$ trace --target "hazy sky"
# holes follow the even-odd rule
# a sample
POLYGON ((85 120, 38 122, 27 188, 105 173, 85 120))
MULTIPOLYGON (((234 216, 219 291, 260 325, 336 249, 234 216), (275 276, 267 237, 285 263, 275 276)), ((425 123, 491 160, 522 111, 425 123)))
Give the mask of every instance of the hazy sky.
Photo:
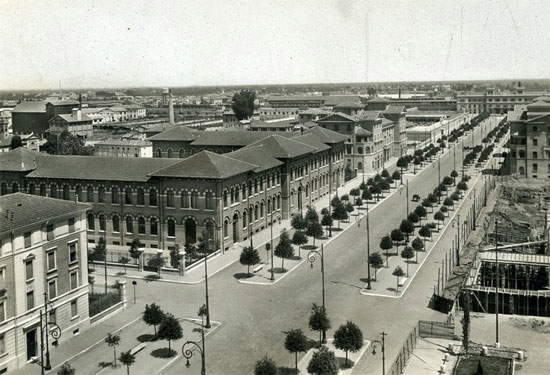
POLYGON ((106 0, 0 0, 0 89, 144 86, 171 86, 280 83, 482 79, 505 78, 549 78, 550 72, 550 0, 396 0, 374 1, 333 0, 196 0, 106 0))

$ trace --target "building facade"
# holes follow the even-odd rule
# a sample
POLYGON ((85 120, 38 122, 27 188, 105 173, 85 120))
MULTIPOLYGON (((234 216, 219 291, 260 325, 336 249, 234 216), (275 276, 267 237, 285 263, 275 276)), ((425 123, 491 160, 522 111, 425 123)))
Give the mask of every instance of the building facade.
MULTIPOLYGON (((86 245, 86 213, 90 205, 19 193, 0 196, 0 205, 3 215, 0 225, 0 371, 7 372, 23 367, 35 358, 40 356, 40 312, 45 313, 51 328, 53 322, 60 328, 62 341, 80 333, 89 327, 87 258, 86 245)), ((12 191, 16 191, 23 186, 12 186, 12 191)), ((50 345, 55 344, 51 338, 50 345)))
POLYGON ((121 140, 112 139, 94 143, 94 155, 102 157, 152 157, 152 143, 148 141, 136 139, 119 139, 121 140))
POLYGON ((513 111, 516 105, 525 105, 530 103, 538 97, 546 95, 544 92, 525 92, 519 81, 513 91, 499 91, 490 88, 482 93, 461 93, 457 95, 457 103, 459 111, 465 111, 471 113, 476 113, 487 112, 493 114, 504 114, 509 111, 513 111))
POLYGON ((58 134, 66 131, 74 136, 85 138, 91 137, 93 134, 93 123, 92 119, 82 113, 81 109, 73 109, 71 114, 58 114, 49 120, 49 127, 51 132, 58 134))

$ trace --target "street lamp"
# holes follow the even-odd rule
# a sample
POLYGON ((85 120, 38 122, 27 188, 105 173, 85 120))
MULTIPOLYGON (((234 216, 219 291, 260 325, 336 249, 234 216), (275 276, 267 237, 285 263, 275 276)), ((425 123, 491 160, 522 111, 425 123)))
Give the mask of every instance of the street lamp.
POLYGON ((495 345, 498 349, 500 347, 499 338, 499 299, 498 297, 499 291, 498 289, 500 280, 498 256, 498 223, 499 225, 498 218, 495 222, 495 254, 496 272, 495 295, 495 338, 496 342, 495 345))
POLYGON ((273 224, 274 226, 273 219, 273 210, 272 208, 271 216, 270 235, 270 252, 271 260, 271 274, 270 278, 273 282, 274 280, 274 272, 273 257, 274 253, 273 244, 273 224))
POLYGON ((209 244, 211 243, 212 239, 208 239, 206 244, 204 257, 204 261, 205 283, 205 291, 206 313, 206 323, 205 328, 210 328, 211 327, 210 320, 209 297, 208 282, 208 274, 207 261, 208 253, 207 249, 211 246, 209 244))
POLYGON ((371 345, 373 347, 372 354, 375 355, 376 353, 376 346, 379 346, 381 350, 382 356, 382 375, 385 375, 385 337, 388 334, 383 331, 380 333, 381 338, 380 340, 376 339, 377 340, 372 340, 371 345))
POLYGON ((185 359, 186 357, 186 363, 185 365, 188 369, 191 365, 189 360, 193 357, 194 350, 198 350, 201 357, 201 375, 206 375, 205 358, 206 357, 205 346, 204 327, 200 327, 201 337, 201 342, 200 344, 195 341, 188 340, 184 343, 182 347, 182 354, 185 359))
MULTIPOLYGON (((325 285, 324 262, 324 243, 321 246, 321 251, 315 250, 310 250, 307 256, 308 261, 310 262, 311 268, 313 268, 313 265, 318 258, 320 258, 321 264, 322 288, 322 302, 323 310, 326 314, 325 293, 325 285)), ((326 344, 326 332, 324 329, 322 332, 322 342, 326 344)))
POLYGON ((159 258, 158 261, 158 272, 159 280, 161 277, 161 258, 163 254, 163 249, 159 249, 161 248, 157 249, 157 257, 159 258))
POLYGON ((47 306, 49 302, 45 302, 44 311, 40 310, 39 320, 40 324, 40 334, 41 338, 40 349, 40 359, 36 358, 33 358, 32 362, 40 366, 41 368, 41 374, 44 375, 46 370, 50 370, 51 368, 49 348, 49 335, 55 340, 52 344, 57 346, 57 341, 61 336, 61 330, 59 326, 55 323, 47 321, 47 306), (44 337, 45 339, 45 345, 44 345, 44 337))
MULTIPOLYGON (((408 218, 409 212, 409 181, 407 180, 405 184, 406 194, 406 213, 405 217, 408 218)), ((400 195, 402 194, 403 188, 403 184, 400 188, 400 195)))
POLYGON ((370 260, 370 233, 369 216, 369 212, 368 199, 366 202, 366 223, 367 245, 367 264, 368 268, 367 279, 367 290, 371 290, 372 289, 371 285, 371 281, 370 260))
POLYGON ((133 292, 133 299, 135 305, 136 303, 136 288, 137 282, 136 280, 132 280, 133 292))

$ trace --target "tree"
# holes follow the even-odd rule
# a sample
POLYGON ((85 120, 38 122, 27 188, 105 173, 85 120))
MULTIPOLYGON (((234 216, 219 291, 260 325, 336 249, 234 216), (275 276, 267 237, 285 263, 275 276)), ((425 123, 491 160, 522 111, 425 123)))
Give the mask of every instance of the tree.
POLYGON ((353 196, 354 197, 358 197, 360 194, 360 189, 358 188, 354 188, 350 190, 349 195, 353 196))
POLYGON ((307 225, 307 223, 303 216, 299 214, 295 214, 294 216, 293 214, 291 221, 291 225, 294 229, 298 230, 302 230, 306 229, 307 225))
POLYGON ((399 278, 405 275, 405 274, 400 266, 396 266, 396 267, 392 273, 393 276, 396 276, 397 280, 396 289, 396 291, 399 291, 399 278))
POLYGON ((463 181, 462 181, 457 184, 457 189, 459 190, 466 191, 468 188, 467 183, 463 181))
POLYGON ((457 171, 455 170, 453 170, 450 174, 450 175, 453 179, 453 185, 456 185, 456 179, 458 176, 459 175, 457 171))
POLYGON ((177 244, 176 244, 173 249, 171 249, 169 253, 170 259, 170 266, 176 269, 179 269, 182 263, 183 257, 180 253, 179 245, 177 244))
POLYGON ((401 222, 399 230, 404 233, 406 234, 406 241, 408 244, 409 240, 409 235, 412 233, 414 233, 414 226, 413 222, 407 219, 405 219, 401 222))
POLYGON ((284 259, 290 259, 294 254, 294 250, 288 232, 284 228, 280 235, 279 242, 276 247, 274 253, 276 256, 281 258, 282 264, 281 268, 284 270, 284 259))
POLYGON ((105 260, 106 254, 106 242, 104 237, 99 237, 98 243, 95 246, 93 251, 90 255, 91 260, 96 262, 100 262, 105 260))
POLYGON ((91 288, 91 296, 94 296, 94 291, 95 277, 92 275, 88 275, 88 282, 91 288))
POLYGON ((347 202, 345 206, 346 211, 350 213, 354 211, 354 208, 352 203, 351 202, 347 202))
POLYGON ((340 228, 340 221, 348 218, 348 212, 345 207, 343 203, 340 202, 339 204, 334 207, 332 214, 332 218, 338 221, 338 228, 340 228))
POLYGON ((231 107, 235 115, 239 121, 250 118, 254 112, 254 102, 256 98, 256 94, 254 91, 246 90, 242 90, 239 92, 234 94, 232 100, 231 107))
POLYGON ((409 264, 408 260, 413 258, 415 255, 415 253, 412 247, 408 246, 404 246, 406 247, 401 251, 401 256, 404 260, 405 258, 406 266, 406 272, 407 278, 409 275, 409 264))
POLYGON ((420 205, 415 208, 414 213, 419 217, 419 221, 421 224, 423 217, 424 219, 427 215, 427 212, 423 205, 420 205))
POLYGON ((158 336, 160 339, 167 340, 169 345, 169 352, 171 352, 171 340, 177 340, 183 337, 183 331, 181 326, 178 320, 171 314, 166 314, 159 327, 158 336))
POLYGON ((337 349, 344 350, 346 354, 346 364, 349 365, 348 356, 348 352, 356 352, 360 350, 363 345, 363 335, 359 327, 355 323, 348 321, 339 327, 334 334, 334 345, 337 349))
POLYGON ((377 202, 380 198, 380 194, 382 193, 382 190, 378 183, 377 185, 372 185, 369 190, 371 194, 376 196, 376 197, 377 202))
POLYGON ((379 245, 381 249, 385 251, 386 261, 386 266, 388 266, 388 250, 390 250, 393 246, 393 242, 390 236, 384 236, 381 240, 380 245, 379 245))
POLYGON ((309 320, 309 326, 311 330, 319 332, 319 342, 321 345, 322 338, 325 334, 326 330, 330 329, 331 326, 330 321, 324 307, 318 305, 314 303, 312 306, 311 314, 309 320))
POLYGON ((250 266, 256 265, 256 264, 260 263, 260 259, 259 254, 257 250, 251 247, 244 247, 240 255, 240 259, 239 260, 241 264, 247 266, 247 273, 250 277, 250 266))
POLYGON ((420 217, 417 215, 415 211, 413 211, 408 215, 407 220, 414 224, 418 223, 420 221, 420 217))
POLYGON ((401 173, 397 170, 395 171, 394 171, 392 175, 392 179, 396 181, 401 179, 401 173))
POLYGON ((157 336, 157 326, 163 321, 165 314, 157 304, 153 303, 150 305, 146 304, 145 309, 143 315, 143 321, 148 325, 152 325, 154 328, 155 336, 157 336))
POLYGON ((74 375, 76 371, 75 370, 68 362, 65 362, 60 368, 57 372, 57 375, 74 375))
POLYGON ((126 266, 129 262, 131 260, 127 257, 125 256, 121 256, 123 257, 119 258, 119 261, 123 266, 124 273, 126 274, 126 266))
POLYGON ((383 171, 381 173, 381 177, 387 178, 391 176, 390 175, 387 169, 383 169, 383 171))
POLYGON ((444 205, 440 207, 440 212, 443 212, 441 213, 445 214, 449 211, 448 210, 447 206, 444 205))
POLYGON ((407 158, 403 157, 400 157, 397 161, 396 166, 402 170, 407 168, 408 166, 408 162, 407 158))
POLYGON ((323 207, 320 212, 320 213, 322 216, 329 215, 330 212, 328 208, 327 207, 323 207))
POLYGON ((412 241, 411 245, 414 250, 415 250, 416 256, 416 263, 418 263, 418 252, 423 250, 424 248, 424 243, 422 239, 418 237, 417 237, 412 241))
POLYGON ((359 207, 361 207, 363 204, 362 199, 358 197, 355 200, 355 205, 359 207))
POLYGON ((298 352, 304 352, 308 350, 308 340, 301 329, 292 329, 286 333, 285 344, 285 348, 290 352, 295 354, 295 365, 296 373, 298 373, 298 352))
POLYGON ((165 261, 164 256, 163 258, 161 254, 156 254, 156 255, 152 257, 148 260, 147 264, 149 267, 156 268, 158 271, 158 275, 160 279, 160 276, 162 267, 165 265, 165 261))
POLYGON ((424 207, 428 208, 432 208, 433 206, 433 204, 430 199, 427 198, 423 200, 421 204, 424 207))
POLYGON ((306 222, 306 223, 315 222, 319 222, 319 216, 317 212, 314 207, 309 207, 306 212, 305 218, 306 222))
POLYGON ((18 135, 13 135, 10 141, 10 150, 13 150, 20 147, 23 147, 23 143, 21 137, 18 135))
POLYGON ((334 352, 330 351, 327 347, 321 346, 319 350, 313 353, 312 359, 310 361, 307 368, 308 373, 318 375, 338 375, 338 367, 336 359, 334 352))
POLYGON ((129 253, 130 257, 136 260, 136 264, 141 254, 141 251, 138 250, 143 247, 145 246, 140 242, 138 238, 134 238, 131 243, 130 246, 129 253))
POLYGON ((277 368, 273 360, 272 360, 266 356, 262 359, 256 362, 255 367, 254 374, 257 375, 276 375, 277 373, 277 368))
POLYGON ((114 358, 113 367, 116 367, 116 358, 117 360, 116 352, 116 348, 120 343, 120 336, 116 334, 114 334, 108 333, 104 340, 107 345, 113 349, 114 358))
POLYGON ((463 313, 462 324, 463 334, 462 343, 466 353, 468 353, 470 338, 470 326, 471 320, 470 316, 471 304, 470 294, 467 291, 463 293, 464 298, 463 301, 463 313))
POLYGON ((438 231, 440 227, 440 223, 444 221, 445 220, 445 216, 443 212, 439 211, 434 214, 434 219, 438 221, 438 231))
POLYGON ((453 178, 449 176, 445 176, 443 179, 442 183, 446 185, 453 185, 454 183, 454 182, 453 178))
POLYGON ((399 229, 394 229, 390 234, 390 236, 393 242, 396 247, 397 253, 399 253, 399 245, 403 242, 405 238, 403 232, 399 229))
POLYGON ((333 223, 333 218, 328 213, 324 215, 323 216, 321 220, 321 225, 322 225, 326 226, 329 232, 329 236, 331 236, 331 230, 333 223))
POLYGON ((73 135, 65 130, 60 135, 49 133, 46 136, 47 142, 40 149, 50 154, 69 155, 93 155, 93 147, 89 146, 85 146, 85 142, 82 138, 73 135))
POLYGON ((298 246, 299 252, 299 257, 301 257, 301 246, 307 244, 308 240, 306 234, 302 231, 295 231, 292 238, 292 243, 297 246, 298 246))
POLYGON ((333 197, 330 204, 334 209, 339 203, 340 205, 341 201, 340 199, 337 195, 333 197))
POLYGON ((454 205, 454 202, 452 198, 450 197, 446 197, 448 198, 445 198, 443 202, 444 206, 451 207, 455 206, 454 205))
POLYGON ((361 198, 366 201, 369 201, 373 199, 371 192, 367 189, 363 189, 362 192, 361 198))
POLYGON ((457 193, 456 191, 452 193, 451 198, 451 199, 455 201, 459 201, 460 200, 460 196, 459 193, 457 193))
POLYGON ((312 221, 308 223, 306 234, 307 235, 313 238, 313 246, 315 246, 315 239, 323 236, 323 234, 324 234, 322 225, 317 221, 312 221))
POLYGON ((383 267, 383 260, 381 255, 377 252, 370 254, 368 261, 371 266, 375 269, 374 276, 375 274, 374 281, 378 280, 377 279, 377 270, 383 267))
POLYGON ((135 360, 135 355, 130 352, 132 351, 129 350, 121 353, 119 359, 122 364, 126 366, 127 370, 127 375, 130 375, 130 367, 134 364, 135 360))

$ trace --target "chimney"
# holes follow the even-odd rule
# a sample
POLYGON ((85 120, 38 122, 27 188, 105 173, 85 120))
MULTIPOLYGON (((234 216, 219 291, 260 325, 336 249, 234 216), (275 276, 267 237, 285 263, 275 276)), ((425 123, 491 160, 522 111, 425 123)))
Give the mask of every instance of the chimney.
POLYGON ((169 90, 168 104, 169 118, 169 122, 170 126, 175 126, 174 112, 173 101, 171 90, 169 90))
POLYGON ((79 110, 83 109, 82 108, 82 95, 80 92, 79 97, 79 110))
POLYGON ((80 108, 77 108, 72 110, 72 115, 77 121, 81 121, 82 119, 82 113, 80 108))

